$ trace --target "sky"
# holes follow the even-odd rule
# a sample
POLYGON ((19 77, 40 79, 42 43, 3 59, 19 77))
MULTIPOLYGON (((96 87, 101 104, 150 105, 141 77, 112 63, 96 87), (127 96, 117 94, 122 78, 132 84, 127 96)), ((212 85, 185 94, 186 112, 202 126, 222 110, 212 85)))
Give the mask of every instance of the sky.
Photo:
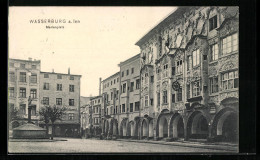
POLYGON ((175 11, 176 7, 9 7, 9 58, 23 59, 28 60, 29 56, 33 59, 41 60, 41 71, 46 72, 51 72, 53 68, 55 73, 67 73, 70 66, 70 74, 82 75, 81 82, 81 96, 93 96, 98 95, 99 77, 104 79, 119 71, 118 64, 135 55, 140 53, 140 48, 134 44, 154 27, 171 13, 175 11), (51 19, 64 21, 67 23, 30 23, 30 20, 46 20, 51 19), (61 26, 65 28, 58 28, 47 29, 46 26, 61 26), (68 23, 70 21, 73 23, 68 23))

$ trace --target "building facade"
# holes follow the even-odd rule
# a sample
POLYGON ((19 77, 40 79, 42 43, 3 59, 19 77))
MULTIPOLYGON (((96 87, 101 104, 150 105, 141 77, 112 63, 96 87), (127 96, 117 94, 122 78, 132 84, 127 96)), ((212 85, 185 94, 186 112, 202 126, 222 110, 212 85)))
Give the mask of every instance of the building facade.
POLYGON ((30 57, 29 60, 9 59, 9 65, 8 88, 9 93, 8 98, 8 103, 9 107, 8 110, 10 114, 10 118, 9 127, 10 129, 15 128, 28 122, 28 100, 30 99, 32 100, 31 105, 32 105, 31 116, 32 123, 38 125, 39 121, 39 116, 38 114, 40 105, 39 90, 40 82, 40 78, 41 60, 32 60, 30 57), (15 111, 19 111, 14 115, 15 111))
MULTIPOLYGON (((80 133, 80 83, 81 75, 76 75, 70 74, 70 70, 68 70, 68 74, 59 73, 51 72, 40 72, 40 98, 41 102, 40 106, 43 107, 46 105, 51 106, 55 105, 58 106, 63 106, 67 108, 66 112, 62 119, 63 120, 58 120, 54 122, 55 128, 54 132, 55 136, 78 137, 80 133)), ((52 133, 52 129, 49 125, 49 133, 52 133)), ((40 126, 44 126, 43 122, 40 126)))
POLYGON ((90 133, 90 127, 92 123, 92 114, 90 108, 91 110, 90 99, 92 97, 85 97, 81 96, 80 99, 80 131, 81 137, 85 137, 86 138, 90 133))
POLYGON ((170 140, 178 138, 191 139, 202 139, 226 141, 233 141, 237 142, 238 132, 238 58, 239 11, 237 7, 180 7, 150 31, 135 44, 140 47, 141 53, 141 106, 146 124, 141 124, 141 130, 152 130, 154 139, 163 139, 170 140), (153 96, 154 101, 154 105, 149 105, 149 96, 153 96), (144 111, 148 103, 149 112, 144 111))
POLYGON ((100 96, 96 96, 91 98, 91 102, 92 118, 91 128, 90 130, 92 131, 90 131, 92 135, 96 136, 100 136, 101 132, 101 105, 103 101, 102 98, 101 94, 100 96))

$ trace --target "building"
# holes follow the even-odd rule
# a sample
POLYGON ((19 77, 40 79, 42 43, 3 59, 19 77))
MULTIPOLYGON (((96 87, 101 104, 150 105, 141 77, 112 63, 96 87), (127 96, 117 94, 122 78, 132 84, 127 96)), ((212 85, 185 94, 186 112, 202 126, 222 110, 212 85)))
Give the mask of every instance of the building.
POLYGON ((92 120, 90 106, 91 108, 90 102, 90 98, 92 97, 85 97, 81 96, 80 99, 80 128, 81 128, 80 130, 81 136, 86 138, 89 133, 89 131, 91 123, 92 120))
POLYGON ((118 133, 118 125, 112 125, 114 124, 118 124, 118 114, 120 110, 119 100, 119 96, 120 76, 120 72, 118 72, 114 74, 107 78, 102 81, 102 96, 103 100, 101 113, 102 123, 102 132, 105 138, 106 137, 111 138, 112 135, 117 135, 118 133))
MULTIPOLYGON (((41 107, 44 107, 46 105, 52 106, 54 105, 59 106, 63 106, 67 108, 66 114, 63 117, 61 121, 59 120, 55 121, 54 125, 55 125, 54 135, 59 136, 78 137, 80 133, 80 83, 81 75, 70 74, 70 68, 67 73, 69 74, 50 72, 40 72, 40 93, 41 107)), ((49 133, 53 132, 51 126, 49 126, 49 133)), ((42 123, 41 126, 45 126, 42 123)))
POLYGON ((40 82, 40 78, 41 60, 32 60, 30 57, 29 60, 9 59, 9 67, 8 88, 9 92, 8 99, 8 103, 9 107, 8 110, 10 114, 9 129, 15 128, 28 122, 28 101, 30 96, 32 102, 31 119, 34 124, 38 125, 39 120, 39 116, 38 114, 40 105, 39 90, 40 82), (18 110, 17 114, 11 114, 18 110))
POLYGON ((95 136, 100 136, 101 132, 101 105, 103 101, 102 98, 101 94, 100 96, 96 96, 91 98, 90 101, 91 99, 92 120, 90 132, 95 136))
POLYGON ((199 139, 221 141, 233 141, 237 142, 238 132, 238 76, 238 56, 239 12, 237 7, 178 7, 178 9, 161 22, 140 39, 136 44, 140 47, 141 53, 141 105, 143 120, 139 127, 142 132, 142 136, 151 136, 156 140, 165 138, 168 141, 176 139, 199 139), (149 134, 145 131, 148 130, 149 134))

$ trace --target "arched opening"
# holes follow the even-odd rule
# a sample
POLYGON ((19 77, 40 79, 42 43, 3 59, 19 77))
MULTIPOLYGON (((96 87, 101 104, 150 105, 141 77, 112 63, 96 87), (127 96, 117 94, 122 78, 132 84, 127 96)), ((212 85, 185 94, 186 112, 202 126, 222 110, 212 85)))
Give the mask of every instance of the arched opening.
POLYGON ((120 136, 126 137, 127 135, 127 119, 123 119, 121 122, 120 129, 120 136))
POLYGON ((146 120, 143 120, 142 127, 142 138, 147 138, 148 136, 148 126, 146 120))
POLYGON ((238 117, 237 112, 229 108, 226 108, 222 110, 215 116, 212 126, 212 132, 214 137, 216 141, 237 142, 238 140, 238 117))
POLYGON ((164 138, 168 137, 168 124, 167 120, 165 116, 162 116, 159 121, 159 138, 164 138))
POLYGON ((129 127, 129 136, 134 137, 135 136, 134 131, 134 122, 132 121, 128 123, 130 124, 128 125, 129 127))
POLYGON ((178 113, 177 113, 173 115, 170 122, 170 136, 174 138, 184 138, 184 124, 182 116, 178 113))
POLYGON ((107 135, 108 134, 109 128, 109 124, 108 120, 105 120, 105 125, 104 129, 105 127, 104 134, 107 135))
POLYGON ((149 123, 149 138, 153 137, 153 120, 150 120, 149 123))
POLYGON ((206 118, 201 112, 197 111, 193 113, 192 114, 189 118, 187 125, 187 130, 188 136, 189 138, 200 139, 206 139, 208 136, 208 123, 206 118))
POLYGON ((112 123, 113 129, 113 135, 117 135, 118 133, 118 125, 117 120, 113 120, 113 125, 112 123))

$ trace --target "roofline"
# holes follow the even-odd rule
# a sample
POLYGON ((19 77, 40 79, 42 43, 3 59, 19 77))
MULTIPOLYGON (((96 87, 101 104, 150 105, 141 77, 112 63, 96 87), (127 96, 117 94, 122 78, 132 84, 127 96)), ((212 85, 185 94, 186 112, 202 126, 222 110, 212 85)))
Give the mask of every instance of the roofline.
POLYGON ((25 60, 19 59, 9 58, 9 60, 19 61, 28 62, 40 63, 42 61, 40 60, 25 60))
POLYGON ((103 97, 101 95, 99 96, 95 96, 89 99, 92 100, 94 100, 92 99, 103 97))
POLYGON ((77 76, 82 77, 82 75, 68 74, 62 73, 50 72, 46 72, 40 71, 40 74, 44 73, 53 74, 65 75, 70 76, 77 76))
POLYGON ((108 77, 101 81, 103 82, 117 75, 117 74, 120 75, 120 71, 119 71, 114 74, 108 77))
POLYGON ((134 56, 129 58, 124 61, 119 63, 118 65, 119 67, 128 63, 135 60, 140 58, 140 53, 139 53, 134 56))
MULTIPOLYGON (((185 11, 189 8, 185 6, 180 6, 182 7, 177 7, 174 11, 161 20, 161 22, 160 22, 154 27, 150 30, 135 43, 135 45, 139 46, 140 48, 143 43, 144 45, 144 42, 148 40, 154 33, 158 33, 156 32, 162 27, 167 25, 165 24, 173 23, 171 22, 175 21, 175 19, 174 20, 175 16, 179 16, 176 14, 183 12, 181 11, 185 11), (169 20, 173 19, 174 19, 173 21, 169 21, 169 20)), ((178 18, 176 18, 176 19, 180 19, 178 18)))

